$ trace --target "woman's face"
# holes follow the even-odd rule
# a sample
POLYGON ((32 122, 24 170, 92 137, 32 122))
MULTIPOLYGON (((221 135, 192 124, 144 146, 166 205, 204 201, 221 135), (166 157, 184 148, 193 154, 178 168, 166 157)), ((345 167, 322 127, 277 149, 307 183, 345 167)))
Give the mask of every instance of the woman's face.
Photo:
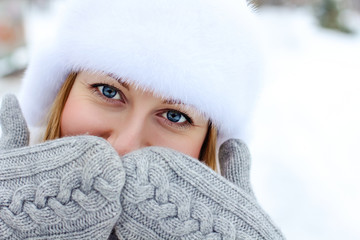
POLYGON ((191 107, 175 102, 170 99, 166 100, 155 96, 150 92, 143 91, 114 78, 107 75, 97 74, 86 72, 81 72, 77 76, 63 111, 61 121, 61 137, 87 134, 101 137, 107 140, 116 150, 121 156, 140 148, 148 146, 161 146, 171 148, 198 159, 208 128, 208 120, 191 107))

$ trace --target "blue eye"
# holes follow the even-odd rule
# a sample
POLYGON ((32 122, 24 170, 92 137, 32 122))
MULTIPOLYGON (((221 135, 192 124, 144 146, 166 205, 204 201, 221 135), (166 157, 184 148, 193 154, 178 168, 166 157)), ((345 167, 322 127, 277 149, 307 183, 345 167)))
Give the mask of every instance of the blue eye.
POLYGON ((187 121, 186 117, 181 113, 177 111, 170 110, 168 111, 164 113, 163 112, 163 116, 167 118, 170 121, 176 123, 182 123, 187 121))
POLYGON ((120 94, 119 94, 117 89, 107 85, 100 85, 102 86, 98 86, 99 91, 106 97, 112 99, 121 99, 120 94))

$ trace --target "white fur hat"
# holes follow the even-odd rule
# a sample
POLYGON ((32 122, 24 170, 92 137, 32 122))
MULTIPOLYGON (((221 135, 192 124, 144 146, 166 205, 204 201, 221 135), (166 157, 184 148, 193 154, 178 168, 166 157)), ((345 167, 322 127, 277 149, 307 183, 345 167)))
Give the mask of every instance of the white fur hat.
POLYGON ((179 1, 165 0, 74 0, 66 2, 67 6, 61 16, 52 39, 42 43, 34 49, 24 78, 20 99, 25 116, 30 126, 43 125, 45 117, 58 91, 69 73, 73 71, 88 70, 109 73, 125 79, 145 89, 167 98, 177 99, 196 108, 210 118, 219 131, 220 139, 224 140, 231 137, 244 138, 249 116, 253 107, 260 79, 261 57, 258 53, 257 36, 257 22, 245 0, 183 0, 179 1))

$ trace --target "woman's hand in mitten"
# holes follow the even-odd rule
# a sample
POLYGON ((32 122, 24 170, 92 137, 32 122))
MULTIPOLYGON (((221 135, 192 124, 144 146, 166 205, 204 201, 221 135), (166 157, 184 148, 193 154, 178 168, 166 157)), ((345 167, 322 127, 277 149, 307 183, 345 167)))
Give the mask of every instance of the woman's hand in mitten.
POLYGON ((120 195, 125 179, 124 169, 116 151, 103 139, 89 136, 69 137, 47 142, 29 147, 23 147, 27 144, 28 134, 26 125, 15 97, 4 97, 0 117, 3 133, 0 148, 0 239, 107 239, 121 212, 120 195))
POLYGON ((129 154, 122 158, 126 173, 126 181, 121 197, 123 211, 115 228, 118 239, 284 239, 281 233, 268 216, 257 203, 252 193, 249 181, 249 155, 246 146, 238 140, 228 140, 221 148, 219 156, 225 176, 229 180, 216 173, 198 160, 172 150, 158 147, 145 148, 129 154))
POLYGON ((222 144, 219 150, 219 160, 221 173, 225 178, 233 183, 245 191, 246 195, 250 200, 256 207, 252 213, 256 218, 260 227, 265 231, 272 234, 264 239, 284 239, 280 232, 273 223, 257 202, 254 195, 250 181, 250 172, 251 158, 249 150, 244 142, 238 139, 231 139, 222 144), (259 222, 262 218, 263 222, 259 222))
POLYGON ((0 115, 0 123, 2 131, 0 141, 0 153, 4 150, 27 146, 29 141, 29 133, 26 122, 23 116, 17 100, 14 95, 6 95, 3 99, 1 104, 0 115))

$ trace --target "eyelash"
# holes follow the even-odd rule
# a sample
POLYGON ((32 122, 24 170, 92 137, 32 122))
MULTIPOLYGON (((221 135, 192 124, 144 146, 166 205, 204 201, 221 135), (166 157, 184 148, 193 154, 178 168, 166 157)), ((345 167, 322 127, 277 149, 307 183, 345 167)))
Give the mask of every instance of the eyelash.
MULTIPOLYGON (((192 125, 194 125, 192 120, 186 112, 173 109, 166 109, 160 112, 159 114, 163 122, 168 125, 175 128, 184 129, 192 125), (173 122, 168 119, 165 117, 161 116, 163 114, 169 111, 170 111, 178 113, 182 115, 186 120, 185 122, 179 123, 173 122)), ((104 100, 112 104, 117 103, 120 101, 121 103, 125 103, 126 101, 125 102, 126 97, 124 95, 121 90, 111 84, 105 83, 96 83, 90 85, 90 88, 104 100), (106 97, 99 89, 99 87, 109 87, 116 91, 120 96, 121 99, 114 99, 106 97)))
POLYGON ((114 86, 110 84, 104 83, 94 83, 96 84, 91 84, 90 87, 94 92, 95 93, 99 95, 102 99, 108 102, 113 104, 115 103, 119 103, 119 100, 121 103, 125 103, 125 99, 126 99, 124 95, 121 90, 114 86), (120 99, 114 99, 106 97, 100 90, 99 87, 109 87, 116 91, 120 96, 120 99))
POLYGON ((159 114, 161 117, 162 121, 166 122, 164 123, 172 127, 174 127, 180 129, 185 129, 191 126, 194 126, 193 120, 189 117, 187 113, 173 109, 167 109, 163 111, 159 114), (179 123, 173 122, 166 118, 161 116, 163 114, 169 111, 176 112, 182 115, 186 120, 185 122, 179 123))

